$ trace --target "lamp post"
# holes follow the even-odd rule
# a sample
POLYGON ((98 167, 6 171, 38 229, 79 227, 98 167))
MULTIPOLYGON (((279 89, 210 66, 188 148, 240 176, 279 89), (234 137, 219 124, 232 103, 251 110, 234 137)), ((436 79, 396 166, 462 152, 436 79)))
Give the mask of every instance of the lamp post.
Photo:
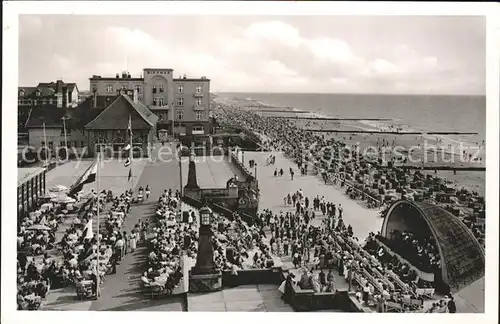
POLYGON ((172 110, 171 108, 172 114, 172 141, 174 140, 175 136, 174 130, 175 124, 175 109, 174 102, 171 102, 171 104, 172 110))
POLYGON ((192 271, 194 275, 214 274, 216 272, 215 265, 213 259, 213 233, 211 228, 211 224, 213 216, 213 212, 209 207, 205 206, 200 209, 199 212, 200 224, 199 233, 198 250, 196 264, 192 271))
POLYGON ((179 180, 180 192, 181 198, 183 195, 182 176, 182 159, 181 161, 182 155, 182 148, 183 148, 181 143, 180 142, 177 146, 177 150, 179 169, 179 180))

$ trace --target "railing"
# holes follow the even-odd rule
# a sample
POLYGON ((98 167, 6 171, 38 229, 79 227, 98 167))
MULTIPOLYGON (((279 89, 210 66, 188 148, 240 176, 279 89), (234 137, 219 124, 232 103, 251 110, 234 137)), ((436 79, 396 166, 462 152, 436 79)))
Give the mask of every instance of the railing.
MULTIPOLYGON (((225 207, 213 202, 209 202, 210 207, 212 208, 214 212, 219 214, 223 216, 232 221, 234 218, 233 216, 234 212, 225 207)), ((194 207, 199 209, 199 208, 203 207, 203 203, 195 198, 184 195, 182 198, 182 201, 194 207)), ((251 215, 238 211, 239 216, 241 217, 242 221, 246 222, 249 226, 253 225, 254 219, 251 215)))

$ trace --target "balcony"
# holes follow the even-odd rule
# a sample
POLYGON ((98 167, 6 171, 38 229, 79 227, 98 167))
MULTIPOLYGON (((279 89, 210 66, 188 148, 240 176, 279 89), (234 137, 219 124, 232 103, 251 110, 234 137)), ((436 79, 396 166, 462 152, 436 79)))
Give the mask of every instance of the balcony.
POLYGON ((206 108, 202 105, 194 104, 193 106, 193 110, 196 111, 204 111, 205 109, 206 108))
POLYGON ((163 104, 165 105, 148 105, 148 108, 152 111, 165 111, 170 109, 169 105, 167 104, 163 104))
POLYGON ((201 92, 195 92, 194 95, 195 98, 202 98, 203 97, 203 93, 201 92))

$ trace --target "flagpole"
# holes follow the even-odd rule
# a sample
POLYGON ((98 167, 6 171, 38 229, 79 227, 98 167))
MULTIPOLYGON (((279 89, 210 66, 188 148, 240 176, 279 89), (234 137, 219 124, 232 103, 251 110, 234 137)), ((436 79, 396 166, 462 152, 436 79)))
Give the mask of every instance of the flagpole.
MULTIPOLYGON (((129 139, 130 151, 129 149, 130 165, 130 169, 132 169, 133 152, 132 139, 133 134, 132 133, 131 120, 131 116, 129 113, 129 124, 130 130, 129 139)), ((135 191, 134 179, 134 175, 132 172, 132 191, 135 191)))
POLYGON ((97 177, 97 222, 97 270, 96 268, 97 273, 96 278, 97 276, 96 289, 96 296, 97 300, 99 298, 100 284, 100 262, 99 258, 100 252, 100 228, 99 224, 100 214, 100 205, 99 201, 100 187, 100 162, 101 164, 100 157, 101 151, 100 149, 97 158, 97 171, 96 169, 97 177))
MULTIPOLYGON (((44 151, 45 155, 48 155, 47 154, 47 144, 46 133, 45 122, 43 122, 43 128, 44 144, 44 151)), ((47 160, 47 156, 46 156, 45 156, 45 160, 47 160)))

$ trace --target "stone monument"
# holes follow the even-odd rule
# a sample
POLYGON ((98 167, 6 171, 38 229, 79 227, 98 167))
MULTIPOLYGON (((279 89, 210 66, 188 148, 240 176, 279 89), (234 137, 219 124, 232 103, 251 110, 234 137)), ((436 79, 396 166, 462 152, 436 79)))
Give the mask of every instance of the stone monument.
POLYGON ((202 195, 201 189, 197 183, 196 166, 195 159, 195 155, 191 153, 189 160, 188 176, 187 183, 184 187, 183 193, 185 195, 195 199, 200 200, 202 195))
POLYGON ((200 223, 197 258, 195 266, 191 270, 189 276, 189 291, 193 293, 196 292, 205 292, 220 291, 222 288, 222 275, 221 271, 216 269, 213 258, 213 233, 211 227, 213 216, 212 210, 207 207, 202 207, 199 212, 200 216, 200 223))

